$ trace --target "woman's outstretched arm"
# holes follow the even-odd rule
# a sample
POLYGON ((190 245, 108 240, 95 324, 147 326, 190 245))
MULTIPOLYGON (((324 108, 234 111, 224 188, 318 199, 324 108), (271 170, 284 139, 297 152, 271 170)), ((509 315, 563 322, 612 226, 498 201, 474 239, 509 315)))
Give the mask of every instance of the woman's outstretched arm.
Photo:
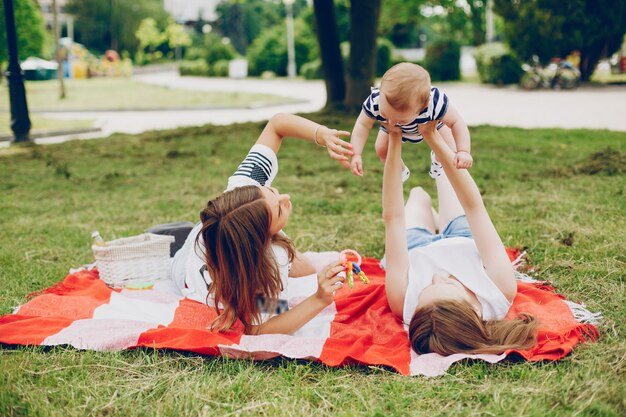
POLYGON ((497 232, 484 205, 480 192, 470 173, 466 170, 457 169, 454 164, 454 153, 445 142, 436 129, 436 124, 432 122, 425 125, 420 125, 419 129, 428 145, 434 151, 437 158, 443 166, 447 176, 464 210, 477 247, 487 273, 509 301, 514 299, 517 289, 513 269, 500 237, 497 232))
POLYGON ((337 160, 345 166, 349 168, 348 156, 352 155, 351 144, 341 139, 341 136, 349 136, 350 132, 332 129, 302 117, 285 113, 278 113, 271 118, 255 143, 269 146, 277 155, 284 137, 293 137, 308 140, 326 148, 331 158, 337 160))
POLYGON ((383 220, 385 225, 386 291, 389 305, 393 313, 402 318, 404 302, 408 281, 409 262, 406 236, 403 189, 401 175, 403 165, 401 158, 401 131, 395 127, 388 127, 389 135, 389 144, 387 156, 384 168, 382 197, 383 213, 383 220))
POLYGON ((328 265, 317 274, 318 280, 318 288, 317 292, 307 298, 299 304, 285 312, 268 320, 264 323, 256 326, 252 326, 250 333, 255 334, 292 334, 298 330, 312 319, 330 304, 334 301, 334 294, 343 284, 345 277, 337 274, 345 270, 340 259, 328 265))

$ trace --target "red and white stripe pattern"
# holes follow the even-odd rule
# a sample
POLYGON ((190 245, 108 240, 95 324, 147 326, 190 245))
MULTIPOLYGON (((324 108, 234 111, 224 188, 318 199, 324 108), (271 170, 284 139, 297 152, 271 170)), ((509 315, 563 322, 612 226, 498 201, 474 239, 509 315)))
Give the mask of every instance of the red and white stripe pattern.
MULTIPOLYGON (((180 297, 170 282, 160 282, 151 290, 111 290, 98 278, 97 271, 80 271, 69 275, 57 285, 41 292, 10 314, 0 317, 0 343, 16 345, 69 345, 79 349, 111 351, 140 347, 177 349, 207 355, 221 355, 236 358, 266 359, 278 356, 319 361, 330 366, 357 364, 389 367, 404 375, 420 375, 433 376, 443 374, 454 362, 467 358, 476 358, 495 363, 505 358, 510 352, 500 355, 455 355, 444 357, 436 354, 416 355, 410 348, 405 327, 390 311, 385 297, 384 274, 375 259, 365 258, 362 267, 370 279, 369 285, 356 281, 353 290, 346 286, 337 292, 335 302, 293 335, 243 335, 240 326, 227 333, 215 333, 207 330, 215 312, 206 305, 180 297)), ((580 341, 598 336, 594 325, 578 323, 563 298, 541 283, 518 283, 520 290, 508 317, 513 317, 521 312, 529 312, 543 321, 538 346, 530 350, 516 353, 529 360, 561 359, 580 341)), ((294 305, 316 290, 316 276, 289 279, 289 305, 294 305)), ((308 254, 316 266, 322 266, 338 254, 334 252, 308 254)))

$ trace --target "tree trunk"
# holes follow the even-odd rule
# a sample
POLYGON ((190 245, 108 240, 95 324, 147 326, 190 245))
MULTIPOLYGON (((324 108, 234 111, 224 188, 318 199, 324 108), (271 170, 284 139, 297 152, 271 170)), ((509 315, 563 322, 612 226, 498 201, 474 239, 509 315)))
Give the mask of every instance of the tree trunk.
POLYGON ((377 31, 380 13, 381 0, 351 0, 351 9, 350 57, 345 104, 347 108, 358 109, 370 92, 375 74, 376 62, 376 43, 377 31))
POLYGON ((596 67, 600 59, 605 55, 606 49, 606 45, 601 45, 597 43, 585 48, 581 48, 580 53, 580 61, 579 68, 582 82, 588 82, 596 67))
POLYGON ((492 40, 486 39, 485 32, 485 25, 482 21, 486 11, 486 7, 484 6, 482 1, 478 2, 476 0, 472 0, 467 2, 470 8, 470 16, 472 31, 472 40, 474 46, 478 46, 484 43, 492 40))
POLYGON ((327 95, 326 109, 330 109, 341 107, 345 98, 346 90, 346 85, 343 61, 341 54, 339 36, 336 21, 334 4, 334 0, 313 0, 316 26, 316 31, 320 48, 321 60, 327 95))

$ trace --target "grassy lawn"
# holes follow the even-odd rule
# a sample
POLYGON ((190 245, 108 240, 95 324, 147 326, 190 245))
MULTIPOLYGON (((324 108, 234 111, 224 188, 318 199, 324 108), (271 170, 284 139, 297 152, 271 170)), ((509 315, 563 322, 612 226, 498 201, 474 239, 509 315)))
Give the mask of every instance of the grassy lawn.
MULTIPOLYGON (((72 129, 90 128, 93 124, 93 120, 70 120, 52 119, 41 117, 35 114, 30 114, 31 123, 32 125, 31 130, 31 134, 60 131, 72 129)), ((13 133, 10 127, 10 113, 6 112, 7 113, 0 113, 0 136, 13 135, 13 133)))
MULTIPOLYGON (((540 277, 551 280, 559 292, 604 314, 599 342, 579 345, 572 354, 559 362, 486 364, 468 362, 454 365, 447 375, 432 379, 403 377, 384 369, 353 366, 337 369, 313 363, 285 360, 254 362, 202 357, 147 349, 110 353, 79 351, 70 348, 6 347, 0 349, 0 415, 58 416, 109 415, 137 416, 292 415, 385 416, 618 416, 626 414, 626 296, 624 287, 626 224, 626 185, 624 174, 626 134, 606 131, 545 129, 537 130, 509 129, 484 126, 472 129, 475 164, 472 170, 504 242, 510 246, 525 246, 540 277), (596 158, 607 163, 599 166, 592 155, 603 152, 596 158)), ((0 314, 7 314, 30 293, 63 279, 69 268, 91 262, 90 231, 97 229, 108 239, 135 234, 154 224, 178 220, 196 220, 202 205, 218 194, 263 127, 262 122, 226 127, 209 126, 133 136, 117 135, 106 140, 0 149, 0 314)), ((380 217, 381 163, 376 160, 373 133, 364 156, 366 176, 358 180, 312 144, 287 139, 282 148, 280 173, 274 185, 291 195, 295 211, 286 230, 300 250, 336 250, 351 246, 367 256, 383 255, 383 226, 380 217)), ((407 186, 423 185, 431 194, 435 187, 427 175, 429 152, 424 144, 404 147, 404 159, 414 173, 407 186)), ((352 129, 353 117, 316 115, 312 118, 338 128, 352 129)))
MULTIPOLYGON (((67 98, 59 100, 59 89, 58 80, 26 82, 27 97, 30 111, 61 111, 150 109, 185 108, 237 107, 251 107, 279 103, 290 103, 293 99, 265 94, 218 92, 208 92, 173 89, 166 87, 146 84, 123 78, 97 78, 93 79, 66 80, 67 98)), ((8 103, 8 90, 5 82, 0 87, 0 103, 8 103)))

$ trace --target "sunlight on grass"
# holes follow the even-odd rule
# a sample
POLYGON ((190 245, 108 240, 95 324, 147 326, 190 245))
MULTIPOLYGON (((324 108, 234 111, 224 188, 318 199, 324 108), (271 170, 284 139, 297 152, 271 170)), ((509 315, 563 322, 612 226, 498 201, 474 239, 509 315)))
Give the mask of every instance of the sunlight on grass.
MULTIPOLYGON (((35 114, 30 114, 31 126, 31 134, 45 133, 70 130, 75 129, 80 129, 92 127, 94 121, 88 120, 70 120, 52 119, 41 117, 35 114)), ((13 133, 10 127, 10 113, 4 113, 0 112, 0 136, 12 136, 13 133)))
MULTIPOLYGON (((67 95, 65 99, 59 99, 59 89, 57 80, 26 82, 27 99, 30 111, 113 110, 146 109, 236 107, 253 107, 279 103, 291 103, 293 99, 265 94, 221 92, 208 92, 173 89, 166 87, 146 84, 123 78, 96 78, 92 79, 65 80, 67 95)), ((8 102, 8 92, 5 82, 0 89, 0 102, 8 102)))

